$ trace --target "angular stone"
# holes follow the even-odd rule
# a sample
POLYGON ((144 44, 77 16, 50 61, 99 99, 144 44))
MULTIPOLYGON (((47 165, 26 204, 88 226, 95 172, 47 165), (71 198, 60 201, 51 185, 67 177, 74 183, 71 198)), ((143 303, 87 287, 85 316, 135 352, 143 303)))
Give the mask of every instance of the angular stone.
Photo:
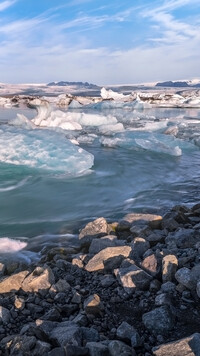
POLYGON ((129 256, 132 249, 130 246, 122 246, 120 247, 108 247, 101 251, 93 257, 89 261, 85 267, 86 270, 90 272, 101 271, 103 271, 105 267, 106 260, 120 256, 127 257, 129 256))
POLYGON ((63 279, 59 279, 57 283, 52 285, 50 290, 56 292, 69 292, 71 288, 70 284, 65 280, 63 279))
POLYGON ((11 315, 10 314, 9 310, 5 308, 2 306, 0 306, 0 325, 1 323, 5 324, 9 323, 11 315))
POLYGON ((102 250, 108 247, 122 246, 125 245, 125 241, 121 240, 118 240, 116 236, 112 235, 108 235, 104 237, 98 238, 93 239, 90 245, 89 249, 89 253, 92 254, 96 254, 100 252, 102 250))
POLYGON ((82 299, 80 294, 77 292, 76 291, 73 295, 71 302, 71 303, 76 304, 80 304, 82 299))
POLYGON ((159 346, 154 348, 153 351, 153 355, 158 356, 200 356, 200 336, 199 332, 185 338, 171 342, 166 344, 160 345, 159 346))
POLYGON ((79 327, 76 325, 71 323, 66 324, 64 323, 60 323, 59 326, 52 330, 50 334, 50 340, 57 343, 60 346, 64 346, 68 344, 71 344, 77 346, 81 346, 82 342, 82 335, 80 327, 79 327))
POLYGON ((25 302, 24 298, 15 296, 15 298, 14 305, 16 309, 18 309, 23 310, 25 306, 25 302))
POLYGON ((161 227, 162 217, 158 215, 150 214, 143 214, 131 213, 126 215, 125 214, 124 218, 119 221, 119 226, 125 224, 129 224, 129 228, 130 227, 135 224, 136 226, 136 224, 141 226, 142 225, 146 225, 152 228, 153 229, 158 229, 161 227))
POLYGON ((195 289, 196 285, 196 280, 195 282, 192 278, 191 270, 185 267, 183 267, 176 272, 175 277, 177 281, 185 287, 191 290, 194 289, 195 289))
POLYGON ((46 290, 50 288, 53 283, 54 285, 55 281, 54 276, 52 271, 49 267, 45 268, 40 267, 36 267, 34 271, 28 276, 25 278, 22 284, 22 289, 26 292, 38 292, 41 290, 46 290))
POLYGON ((90 328, 85 327, 81 327, 83 343, 85 342, 83 341, 89 342, 93 342, 91 341, 98 342, 99 340, 99 334, 97 330, 92 327, 90 328))
POLYGON ((198 241, 200 241, 200 232, 192 229, 179 228, 177 231, 169 233, 166 238, 165 241, 169 246, 173 243, 176 244, 177 247, 182 249, 189 248, 193 248, 198 241))
POLYGON ((88 247, 90 244, 93 238, 101 237, 107 235, 108 229, 108 225, 106 220, 104 219, 106 218, 101 217, 89 223, 80 231, 79 235, 79 239, 82 247, 88 247))
POLYGON ((88 314, 92 314, 96 315, 101 314, 103 307, 100 298, 97 294, 96 294, 89 296, 84 302, 84 309, 87 315, 88 314))
POLYGON ((131 245, 133 250, 131 256, 132 254, 133 260, 134 258, 136 259, 141 258, 146 251, 150 248, 150 246, 149 242, 145 240, 146 239, 139 237, 135 237, 131 245))
POLYGON ((0 280, 0 293, 9 293, 13 291, 18 291, 21 287, 22 283, 25 278, 29 273, 28 271, 24 271, 17 273, 10 276, 6 278, 0 280))
POLYGON ((141 264, 141 268, 142 268, 149 274, 153 276, 157 276, 160 271, 160 264, 155 254, 151 254, 151 255, 147 257, 143 260, 141 264))
POLYGON ((175 255, 165 255, 162 261, 162 279, 164 283, 168 281, 174 281, 176 270, 177 272, 178 265, 178 261, 175 255))
POLYGON ((151 311, 144 314, 143 315, 142 320, 146 328, 151 332, 156 335, 157 334, 165 335, 169 331, 173 329, 174 325, 174 318, 172 313, 169 307, 167 306, 162 306, 160 307, 155 309, 151 311))
POLYGON ((179 224, 178 223, 175 219, 171 217, 172 218, 165 219, 167 218, 163 218, 162 224, 162 228, 165 229, 166 229, 170 232, 177 230, 179 228, 179 224))
POLYGON ((133 348, 132 348, 123 342, 122 341, 114 340, 112 341, 110 341, 108 347, 110 355, 111 356, 116 356, 120 355, 127 356, 135 356, 136 354, 133 348))
POLYGON ((152 277, 140 268, 135 265, 132 265, 131 267, 125 268, 116 269, 114 272, 119 281, 122 285, 126 292, 130 294, 136 290, 136 289, 141 290, 145 290, 149 288, 149 285, 152 279, 152 277))
POLYGON ((116 334, 118 338, 126 342, 130 342, 132 340, 133 344, 134 343, 133 347, 138 346, 139 346, 140 342, 140 337, 136 329, 132 326, 126 322, 122 322, 118 328, 116 334))
POLYGON ((86 345, 86 346, 89 350, 89 355, 92 356, 108 356, 109 352, 108 351, 108 347, 102 343, 100 342, 88 342, 86 345))
POLYGON ((51 350, 51 345, 49 343, 42 341, 38 340, 36 343, 36 345, 34 349, 34 350, 31 351, 31 355, 36 356, 40 355, 44 355, 51 350))

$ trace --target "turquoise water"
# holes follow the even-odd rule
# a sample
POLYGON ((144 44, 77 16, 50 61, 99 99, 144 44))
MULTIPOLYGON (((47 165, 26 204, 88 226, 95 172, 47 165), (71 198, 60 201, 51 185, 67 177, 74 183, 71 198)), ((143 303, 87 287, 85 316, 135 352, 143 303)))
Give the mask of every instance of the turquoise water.
MULTIPOLYGON (((78 168, 85 158, 87 167, 91 165, 85 152, 94 155, 94 165, 80 174, 65 174, 65 168, 60 171, 60 154, 56 152, 57 147, 64 151, 64 146, 60 146, 63 139, 63 131, 53 132, 43 128, 42 135, 43 144, 47 151, 52 149, 51 155, 55 160, 55 166, 53 170, 48 166, 43 169, 37 165, 26 164, 24 158, 27 154, 26 148, 19 152, 17 164, 13 164, 17 141, 31 133, 24 128, 11 125, 11 121, 15 118, 17 113, 22 113, 31 119, 35 114, 35 110, 14 108, 0 110, 0 118, 1 142, 6 138, 5 144, 6 148, 0 163, 0 237, 32 237, 40 234, 55 233, 74 233, 89 220, 101 216, 114 220, 131 211, 154 212, 162 213, 175 204, 193 204, 200 201, 200 154, 199 147, 193 143, 198 141, 199 134, 200 112, 196 109, 189 110, 175 109, 156 109, 140 112, 121 111, 105 112, 98 112, 99 115, 114 115, 118 121, 123 123, 125 129, 123 133, 109 134, 101 134, 96 127, 84 127, 81 133, 85 138, 79 146, 84 150, 77 163, 78 168), (179 137, 180 141, 163 134, 165 129, 163 124, 179 126, 179 137), (48 145, 51 138, 54 142, 54 149, 48 145), (156 123, 160 123, 155 131, 150 130, 156 123), (94 141, 89 140, 88 135, 94 135, 94 141), (179 150, 174 150, 178 144, 179 150), (145 131, 145 125, 150 123, 147 127, 145 131)), ((31 146, 34 158, 38 149, 38 137, 35 129, 31 132, 35 146, 31 146)), ((77 139, 80 132, 64 132, 66 141, 69 137, 77 139)))

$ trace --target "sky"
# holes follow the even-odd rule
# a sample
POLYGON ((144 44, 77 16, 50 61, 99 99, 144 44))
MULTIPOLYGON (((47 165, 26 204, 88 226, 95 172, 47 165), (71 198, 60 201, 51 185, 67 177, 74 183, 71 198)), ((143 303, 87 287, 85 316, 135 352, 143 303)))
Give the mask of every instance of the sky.
POLYGON ((101 85, 145 83, 172 80, 200 78, 200 0, 194 0, 94 0, 0 0, 0 83, 47 83, 53 81, 82 81, 101 85))

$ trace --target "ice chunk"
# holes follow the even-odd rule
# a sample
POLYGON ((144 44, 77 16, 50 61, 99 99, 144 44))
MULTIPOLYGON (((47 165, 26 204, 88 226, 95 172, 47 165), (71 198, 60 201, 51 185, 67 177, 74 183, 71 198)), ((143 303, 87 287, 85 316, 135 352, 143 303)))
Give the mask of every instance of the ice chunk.
POLYGON ((43 130, 39 129, 35 130, 27 130, 25 131, 18 128, 16 129, 4 127, 0 132, 0 161, 3 162, 16 165, 25 165, 39 169, 43 169, 53 171, 60 172, 71 175, 76 175, 81 174, 92 167, 94 159, 93 155, 71 143, 63 134, 48 130, 43 130))
POLYGON ((124 131, 124 127, 122 123, 118 123, 114 124, 110 124, 104 125, 99 126, 99 132, 103 134, 110 134, 118 132, 120 132, 124 131))
POLYGON ((178 146, 172 147, 168 146, 162 142, 154 138, 152 138, 152 140, 137 139, 135 140, 137 144, 138 145, 146 150, 152 151, 155 152, 168 154, 174 156, 180 156, 182 155, 182 151, 178 146))
POLYGON ((10 121, 9 124, 15 126, 17 126, 30 129, 32 128, 33 130, 35 127, 34 123, 29 120, 25 115, 21 114, 18 113, 16 118, 10 121))
POLYGON ((127 99, 131 98, 130 97, 129 95, 126 96, 123 94, 115 92, 110 89, 108 90, 103 87, 101 90, 101 95, 102 99, 106 100, 111 99, 117 101, 117 100, 124 101, 127 99))

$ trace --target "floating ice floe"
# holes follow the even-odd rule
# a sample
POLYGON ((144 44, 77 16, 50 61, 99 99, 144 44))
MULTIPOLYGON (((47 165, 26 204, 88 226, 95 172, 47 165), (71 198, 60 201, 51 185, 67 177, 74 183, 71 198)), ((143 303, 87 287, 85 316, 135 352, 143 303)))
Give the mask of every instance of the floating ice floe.
POLYGON ((171 136, 166 135, 159 133, 153 133, 128 131, 120 134, 116 134, 113 138, 102 137, 100 140, 101 144, 106 147, 110 147, 114 148, 116 147, 120 147, 131 150, 137 150, 141 149, 141 148, 145 150, 159 153, 163 153, 174 156, 178 156, 182 155, 182 150, 194 150, 195 148, 193 144, 188 142, 185 142, 179 139, 177 139, 171 136))
POLYGON ((3 127, 0 131, 0 161, 8 164, 23 165, 35 168, 72 175, 79 175, 90 169, 93 165, 94 159, 93 155, 71 143, 63 134, 52 131, 39 129, 35 130, 23 130, 19 128, 12 128, 3 127))

